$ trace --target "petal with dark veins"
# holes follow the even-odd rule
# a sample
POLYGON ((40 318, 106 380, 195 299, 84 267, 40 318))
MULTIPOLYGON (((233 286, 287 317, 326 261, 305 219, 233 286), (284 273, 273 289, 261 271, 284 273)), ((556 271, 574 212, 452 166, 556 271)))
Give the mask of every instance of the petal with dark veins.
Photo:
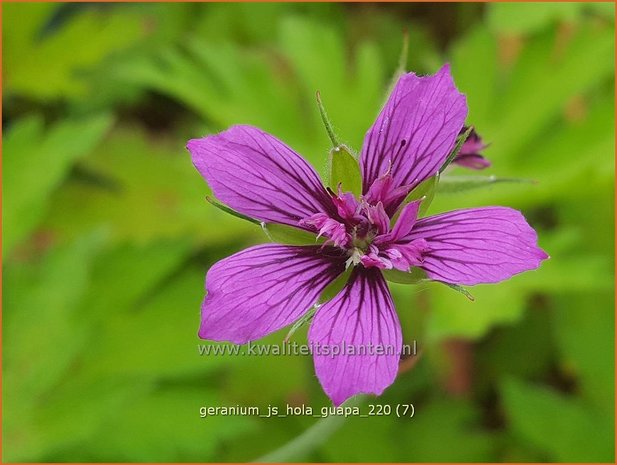
POLYGON ((405 241, 424 239, 430 249, 423 254, 423 262, 421 266, 431 279, 457 284, 470 285, 500 282, 522 272, 538 268, 541 262, 549 256, 537 245, 537 234, 519 211, 504 207, 487 207, 483 208, 458 210, 418 220, 405 241))
POLYGON ((219 341, 229 341, 240 344, 255 340, 295 322, 315 304, 320 294, 345 268, 346 256, 342 255, 339 248, 315 246, 291 246, 268 244, 249 248, 222 260, 213 265, 208 272, 206 279, 207 294, 203 303, 199 336, 204 339, 219 341))
POLYGON ((347 285, 340 293, 317 310, 309 331, 309 340, 313 349, 313 354, 316 373, 324 390, 336 406, 352 396, 361 393, 380 394, 393 383, 397 373, 402 345, 401 328, 388 287, 380 271, 375 268, 367 269, 357 267, 353 272, 347 285))
POLYGON ((298 227, 301 219, 323 212, 334 218, 337 213, 336 209, 316 172, 301 156, 275 137, 251 126, 234 126, 226 131, 199 139, 190 140, 186 146, 191 154, 193 163, 208 183, 217 199, 241 213, 261 221, 285 224, 298 227))
MULTIPOLYGON (((392 177, 391 191, 407 185, 407 193, 423 181, 436 173, 443 164, 454 146, 467 114, 466 97, 455 88, 448 64, 435 74, 423 77, 410 73, 401 76, 376 121, 366 134, 360 158, 363 180, 363 193, 367 193, 375 181, 386 173, 390 173, 392 177)), ((386 204, 386 211, 391 212, 397 205, 386 204)), ((400 202, 404 195, 396 197, 394 203, 400 202)))

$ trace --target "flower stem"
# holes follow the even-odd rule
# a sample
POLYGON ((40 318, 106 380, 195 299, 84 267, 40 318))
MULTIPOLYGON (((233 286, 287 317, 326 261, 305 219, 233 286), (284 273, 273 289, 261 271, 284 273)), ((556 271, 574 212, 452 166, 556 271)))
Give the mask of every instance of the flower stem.
MULTIPOLYGON (((337 415, 333 415, 321 419, 298 436, 293 439, 279 448, 256 459, 253 463, 280 463, 293 461, 294 459, 305 456, 321 445, 344 424, 346 417, 337 415)), ((368 396, 365 395, 358 395, 343 404, 342 407, 353 407, 360 406, 368 396)))

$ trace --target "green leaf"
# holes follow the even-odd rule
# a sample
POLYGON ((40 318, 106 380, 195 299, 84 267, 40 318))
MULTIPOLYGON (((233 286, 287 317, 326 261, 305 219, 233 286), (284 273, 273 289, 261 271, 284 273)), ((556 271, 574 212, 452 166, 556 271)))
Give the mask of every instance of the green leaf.
POLYGON ((483 340, 483 350, 478 352, 474 365, 476 367, 477 393, 483 393, 508 376, 533 379, 539 379, 555 365, 555 344, 553 336, 553 316, 560 312, 550 312, 535 308, 524 313, 524 317, 519 324, 496 328, 483 340))
POLYGON ((246 240, 247 236, 257 240, 262 237, 262 232, 252 224, 237 219, 204 201, 204 196, 210 193, 202 178, 192 165, 183 147, 184 143, 161 135, 154 141, 145 131, 134 128, 118 128, 88 157, 80 162, 81 177, 74 177, 51 196, 51 206, 43 226, 62 239, 71 240, 96 226, 103 224, 110 228, 110 239, 118 244, 133 242, 143 244, 185 236, 197 243, 211 245, 227 244, 240 238, 246 240))
POLYGON ((160 48, 154 56, 140 55, 110 71, 121 84, 130 84, 154 90, 173 99, 194 110, 215 129, 227 127, 240 121, 258 126, 282 139, 314 165, 324 180, 328 179, 327 166, 321 154, 331 146, 317 111, 307 111, 313 104, 316 89, 328 96, 328 114, 337 124, 336 131, 346 136, 345 142, 351 147, 360 145, 367 127, 374 118, 380 107, 384 88, 384 70, 381 51, 376 41, 361 41, 355 44, 351 57, 338 23, 317 22, 303 16, 291 16, 288 11, 277 24, 278 33, 268 50, 251 47, 239 47, 236 38, 204 41, 202 34, 182 41, 182 47, 160 48), (278 63, 285 62, 290 73, 281 73, 278 63), (350 111, 350 101, 354 104, 354 111, 350 111))
POLYGON ((362 179, 359 164, 357 160, 349 148, 344 145, 339 145, 330 150, 329 157, 329 186, 335 191, 337 191, 339 183, 342 185, 342 192, 351 192, 358 197, 362 192, 362 179))
POLYGON ((147 244, 136 244, 125 243, 101 252, 93 266, 90 286, 85 294, 82 304, 81 314, 93 324, 98 325, 110 318, 112 314, 130 313, 135 305, 142 299, 148 298, 151 292, 159 288, 160 284, 176 272, 194 251, 191 242, 187 238, 179 238, 157 241, 147 244), (121 280, 118 274, 118 270, 122 270, 121 280), (101 299, 102 295, 106 295, 105 299, 101 299), (127 286, 128 281, 131 285, 127 286))
POLYGON ((112 123, 111 115, 100 115, 92 117, 61 121, 48 129, 44 128, 42 118, 32 117, 18 121, 5 137, 4 144, 3 171, 4 178, 3 193, 3 252, 6 256, 18 242, 26 238, 41 221, 49 208, 50 196, 60 185, 77 159, 89 153, 100 141, 112 123))
POLYGON ((52 250, 35 265, 21 263, 6 267, 5 285, 12 291, 3 299, 4 309, 4 328, 6 335, 13 342, 5 348, 4 359, 8 375, 21 385, 19 394, 23 395, 31 391, 37 395, 56 381, 70 360, 79 339, 78 334, 70 340, 65 340, 65 336, 80 326, 74 311, 85 292, 89 281, 93 257, 100 247, 103 236, 99 233, 83 237, 73 244, 52 250), (38 350, 33 341, 47 340, 50 345, 45 351, 38 350))
POLYGON ((173 386, 164 386, 136 397, 124 408, 117 410, 90 440, 95 443, 88 448, 95 454, 95 461, 105 462, 172 461, 178 457, 183 457, 188 461, 208 461, 214 458, 218 448, 224 440, 250 431, 252 419, 241 415, 200 417, 200 407, 219 407, 226 404, 217 393, 199 386, 173 386))
MULTIPOLYGON (((615 329, 614 296, 611 288, 603 291, 563 293, 555 297, 559 311, 553 313, 553 330, 558 345, 561 369, 569 375, 576 377, 578 389, 582 398, 592 405, 607 412, 614 412, 614 392, 615 366, 614 351, 615 329), (593 317, 589 317, 589 308, 594 308, 593 317)), ((607 269, 606 274, 612 274, 607 269)))
POLYGON ((231 365, 238 357, 221 355, 209 357, 200 357, 196 349, 197 344, 209 342, 199 340, 197 336, 199 325, 199 309, 204 296, 203 284, 204 278, 204 271, 202 267, 191 266, 167 280, 167 284, 135 301, 133 305, 120 311, 113 312, 97 323, 95 335, 98 344, 89 345, 83 350, 81 368, 78 376, 87 381, 105 378, 127 376, 149 381, 164 377, 168 378, 207 373, 223 365, 231 365), (173 325, 169 313, 171 308, 182 309, 173 314, 173 325), (152 344, 152 341, 164 341, 168 341, 164 344, 152 344))
POLYGON ((549 246, 545 249, 551 251, 551 259, 543 262, 539 271, 533 272, 528 272, 516 277, 516 286, 523 291, 540 292, 554 292, 560 294, 564 292, 601 292, 606 291, 614 287, 614 281, 611 275, 612 266, 606 256, 596 255, 579 256, 564 252, 560 256, 560 250, 555 250, 550 247, 550 235, 544 234, 544 240, 549 246))
POLYGON ((3 459, 13 462, 30 462, 42 457, 50 457, 62 450, 62 457, 69 462, 77 462, 87 453, 91 458, 96 444, 95 434, 102 424, 122 411, 129 410, 133 401, 148 392, 142 384, 129 379, 99 379, 94 382, 86 384, 78 382, 70 385, 62 384, 45 394, 45 402, 36 405, 36 408, 25 408, 19 403, 7 402, 3 411, 5 425, 11 424, 11 430, 4 429, 4 438, 3 459), (14 416, 9 410, 17 409, 14 416), (70 412, 66 409, 70 404, 70 412))
POLYGON ((430 462, 474 462, 481 463, 498 461, 499 436, 494 430, 490 430, 482 426, 482 414, 477 405, 468 400, 448 398, 432 398, 416 404, 416 415, 409 421, 396 421, 394 429, 409 439, 409 447, 400 448, 400 457, 395 462, 425 463, 430 462))
POLYGON ((498 60, 499 41, 483 24, 478 24, 469 30, 466 34, 453 43, 451 54, 452 71, 456 85, 466 96, 469 113, 467 117, 467 121, 473 121, 475 127, 481 129, 481 133, 489 126, 493 118, 491 111, 498 99, 497 91, 502 89, 499 85, 501 76, 501 64, 498 60), (474 63, 474 66, 469 66, 469 63, 474 63), (482 69, 481 74, 476 70, 482 69))
MULTIPOLYGON (((78 309, 89 282, 94 257, 99 250, 104 236, 98 232, 84 237, 72 244, 54 249, 38 259, 36 263, 20 262, 5 266, 3 280, 6 292, 3 296, 3 330, 5 341, 11 341, 3 346, 3 394, 6 408, 3 412, 4 458, 19 461, 27 461, 39 458, 49 444, 49 434, 40 432, 40 413, 50 402, 50 396, 73 366, 80 352, 87 343, 84 322, 78 309), (46 345, 45 350, 41 350, 42 343, 46 345)), ((58 440, 52 446, 58 447, 58 440)))
POLYGON ((437 341, 453 337, 472 339, 480 338, 496 325, 512 324, 520 319, 525 308, 526 294, 509 282, 496 285, 486 285, 474 286, 475 302, 464 299, 459 295, 440 283, 428 284, 431 294, 431 311, 427 324, 427 339, 437 341))
MULTIPOLYGON (((315 90, 320 90, 323 95, 328 97, 328 113, 332 121, 336 122, 337 133, 345 136, 343 141, 352 147, 359 147, 366 129, 381 107, 385 87, 390 76, 383 65, 382 53, 374 41, 358 40, 351 53, 345 42, 343 30, 338 22, 310 21, 299 15, 284 18, 280 23, 279 47, 290 62, 305 95, 313 97, 315 90)), ((315 127, 323 134, 319 119, 316 114, 315 127)), ((314 138, 313 145, 321 139, 314 138)))
POLYGON ((614 28, 589 21, 580 23, 558 54, 555 49, 561 39, 557 32, 550 30, 525 45, 508 77, 508 84, 502 87, 503 91, 493 100, 494 106, 492 116, 483 129, 490 138, 492 147, 499 150, 500 158, 515 169, 520 159, 531 158, 526 148, 534 146, 534 140, 541 142, 551 133, 552 124, 561 121, 564 107, 576 95, 587 95, 595 88, 599 88, 614 77, 614 66, 611 64, 615 54, 614 28))
POLYGON ((506 416, 516 434, 521 440, 542 450, 548 455, 549 461, 564 462, 614 462, 614 441, 613 426, 607 411, 602 411, 591 408, 575 397, 565 396, 547 388, 523 383, 512 378, 504 382, 501 390, 506 416))
POLYGON ((540 2, 538 3, 523 3, 520 5, 509 3, 498 3, 489 5, 487 18, 489 27, 501 33, 514 34, 528 34, 551 25, 558 21, 573 21, 580 14, 583 4, 576 2, 540 2))
POLYGON ((49 100, 64 97, 78 97, 86 94, 91 83, 83 76, 100 67, 103 61, 114 53, 127 48, 146 35, 139 16, 112 12, 105 14, 98 12, 81 10, 69 15, 53 17, 59 7, 39 4, 16 4, 7 5, 3 10, 5 27, 3 33, 7 39, 4 44, 3 65, 5 72, 5 95, 22 95, 39 100, 49 100), (52 20, 56 26, 46 31, 45 28, 52 20))
POLYGON ((428 281, 427 275, 421 268, 417 267, 413 267, 410 272, 405 272, 398 270, 394 269, 388 270, 382 270, 383 274, 387 281, 403 284, 417 284, 423 282, 428 281))
POLYGON ((461 135, 458 138, 455 146, 451 153, 448 156, 446 160, 439 170, 439 173, 442 173, 452 162, 455 159, 463 145, 473 130, 473 126, 469 126, 467 130, 461 135))
POLYGON ((295 227, 276 223, 263 223, 262 221, 261 226, 264 232, 271 242, 283 244, 298 245, 313 245, 323 243, 325 239, 323 238, 317 238, 315 234, 295 227))
POLYGON ((224 204, 220 202, 216 199, 206 195, 206 200, 211 204, 222 211, 233 216, 255 224, 262 224, 258 220, 242 214, 236 211, 224 204))
POLYGON ((507 183, 530 184, 535 184, 535 181, 529 179, 519 178, 500 178, 493 175, 488 176, 443 176, 440 181, 438 188, 440 193, 458 193, 490 186, 496 184, 507 183))
POLYGON ((434 198, 435 192, 440 181, 440 173, 436 173, 435 175, 427 179, 414 188, 407 196, 401 206, 397 211, 392 220, 393 225, 398 218, 403 207, 409 203, 416 200, 423 199, 418 212, 418 216, 423 216, 430 206, 434 198))

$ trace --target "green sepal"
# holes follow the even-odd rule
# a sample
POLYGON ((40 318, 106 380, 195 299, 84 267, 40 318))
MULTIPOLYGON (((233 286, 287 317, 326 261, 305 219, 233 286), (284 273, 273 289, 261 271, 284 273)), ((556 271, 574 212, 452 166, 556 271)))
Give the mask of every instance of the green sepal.
POLYGON ((329 153, 328 162, 328 185, 332 190, 336 192, 340 183, 344 192, 351 192, 358 197, 361 193, 362 185, 362 180, 358 160, 350 148, 340 142, 334 131, 331 123, 328 117, 319 92, 316 95, 319 110, 324 126, 333 146, 329 153))
POLYGON ((319 298, 319 303, 321 304, 330 300, 338 294, 343 288, 347 283, 351 274, 353 267, 349 267, 322 291, 322 292, 319 298))
POLYGON ((327 133, 332 143, 333 147, 336 147, 341 145, 334 131, 332 124, 329 119, 321 98, 320 92, 317 90, 316 95, 317 103, 321 118, 327 133))
POLYGON ((441 281, 436 281, 442 283, 451 288, 462 294, 471 301, 475 301, 475 299, 471 293, 466 289, 459 285, 448 283, 441 281))
POLYGON ((310 310, 292 325, 289 331, 284 339, 284 342, 287 343, 296 331, 307 323, 312 321, 314 315, 317 309, 317 306, 314 306, 309 309, 310 310))
POLYGON ((403 208, 410 202, 422 199, 422 202, 419 207, 418 216, 423 216, 430 206, 440 181, 440 173, 436 173, 435 175, 425 180, 414 188, 406 197, 394 216, 391 223, 395 224, 403 208))
POLYGON ((260 224, 264 232, 271 242, 292 245, 315 245, 323 242, 326 239, 320 238, 318 240, 315 234, 292 226, 275 223, 266 223, 262 222, 260 224))
POLYGON ((351 192, 356 196, 360 196, 362 189, 362 179, 358 161, 349 148, 342 144, 331 149, 329 155, 328 171, 329 175, 328 180, 329 187, 336 192, 340 183, 344 192, 351 192))
POLYGON ((217 208, 231 215, 236 217, 250 222, 254 224, 261 224, 258 220, 242 214, 225 205, 212 197, 206 196, 206 200, 211 204, 217 208))
POLYGON ((457 139, 457 142, 453 150, 447 158, 444 164, 440 167, 439 173, 442 173, 452 162, 455 159, 463 145, 473 130, 473 126, 469 126, 467 130, 457 139))
POLYGON ((413 267, 409 272, 406 272, 394 269, 386 270, 381 270, 386 280, 391 282, 403 284, 418 284, 424 282, 430 281, 423 269, 417 267, 413 267))
POLYGON ((442 177, 438 189, 440 193, 457 193, 490 186, 494 184, 503 183, 516 183, 533 184, 537 181, 521 178, 499 178, 493 175, 489 176, 446 176, 442 177))

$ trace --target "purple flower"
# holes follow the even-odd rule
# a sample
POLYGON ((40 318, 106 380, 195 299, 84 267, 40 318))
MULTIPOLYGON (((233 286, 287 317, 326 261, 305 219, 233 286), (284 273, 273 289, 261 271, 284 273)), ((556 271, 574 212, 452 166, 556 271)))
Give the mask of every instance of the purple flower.
POLYGON ((498 282, 524 271, 534 269, 548 256, 537 245, 537 236, 519 211, 503 207, 465 209, 418 219, 420 200, 404 203, 407 193, 438 172, 452 150, 467 115, 466 98, 456 90, 447 64, 437 74, 420 78, 411 72, 401 77, 373 126, 367 132, 360 157, 363 195, 356 199, 351 193, 326 189, 314 169, 298 154, 271 135, 251 126, 235 126, 219 134, 189 141, 188 146, 193 162, 218 198, 236 211, 265 223, 278 223, 309 231, 327 240, 322 244, 299 246, 272 244, 254 246, 213 264, 206 277, 207 294, 202 306, 200 338, 244 344, 296 322, 315 305, 324 289, 347 269, 352 268, 347 284, 335 297, 317 307, 308 335, 313 351, 316 373, 325 391, 337 406, 356 393, 380 394, 395 380, 402 346, 401 328, 382 269, 408 272, 415 267, 421 268, 430 279, 461 285, 498 282))
MULTIPOLYGON (((491 166, 491 162, 479 153, 488 146, 482 140, 482 139, 472 127, 471 132, 453 161, 453 163, 472 169, 480 170, 491 166)), ((464 125, 459 134, 460 135, 464 134, 469 128, 464 125)))

